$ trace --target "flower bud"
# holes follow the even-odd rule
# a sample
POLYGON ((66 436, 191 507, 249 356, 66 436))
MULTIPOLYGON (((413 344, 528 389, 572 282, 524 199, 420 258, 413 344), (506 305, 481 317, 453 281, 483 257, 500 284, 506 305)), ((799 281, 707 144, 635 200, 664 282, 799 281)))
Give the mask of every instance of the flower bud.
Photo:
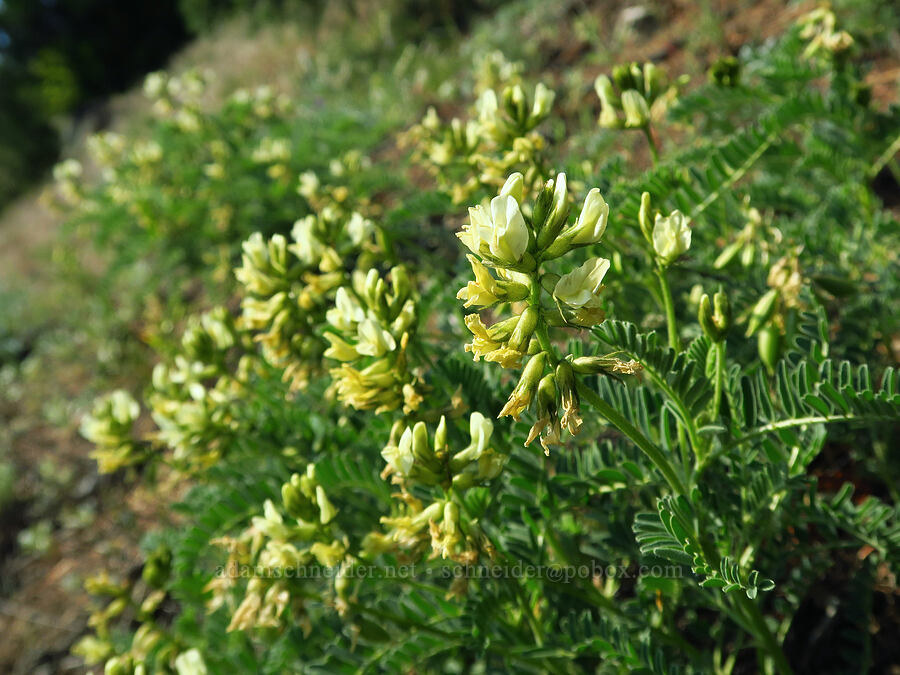
POLYGON ((332 504, 328 498, 324 490, 321 486, 316 486, 315 492, 316 496, 316 501, 319 511, 319 515, 320 523, 324 525, 331 521, 337 514, 337 510, 332 504))
POLYGON ((653 63, 647 61, 643 68, 643 90, 644 96, 647 101, 652 103, 662 92, 664 86, 665 78, 663 71, 653 63))
POLYGON ((633 374, 641 369, 641 365, 635 361, 631 361, 625 362, 613 357, 605 356, 585 356, 572 358, 572 368, 575 373, 592 375, 611 372, 614 373, 633 374))
POLYGON ((524 91, 521 85, 517 84, 512 87, 508 87, 504 90, 502 95, 504 107, 507 113, 519 126, 523 126, 527 118, 526 99, 524 91))
POLYGON ((599 75, 595 81, 594 86, 602 104, 600 117, 598 122, 601 127, 606 128, 618 128, 621 124, 616 113, 617 106, 620 102, 615 93, 611 80, 606 75, 599 75))
POLYGON ((714 296, 713 300, 714 306, 713 321, 717 328, 721 331, 724 337, 730 327, 732 316, 730 302, 727 294, 722 291, 718 291, 714 296))
POLYGON ((770 373, 774 372, 775 367, 780 357, 782 336, 777 327, 770 324, 760 330, 758 336, 758 352, 761 360, 770 373))
POLYGON ((517 419, 530 403, 534 395, 539 380, 543 373, 547 359, 547 352, 540 352, 531 358, 525 367, 519 381, 506 404, 498 417, 510 415, 517 419))
MULTIPOLYGON (((539 233, 544 229, 548 217, 553 203, 553 196, 555 181, 549 178, 539 192, 533 206, 532 219, 534 230, 539 233)), ((537 238, 540 242, 540 233, 537 238)))
POLYGON ((312 521, 315 517, 315 506, 312 500, 305 494, 301 487, 301 476, 298 474, 293 474, 289 482, 283 484, 281 489, 282 499, 286 512, 293 518, 305 521, 312 521))
POLYGON ((770 289, 758 300, 751 313, 746 334, 747 338, 759 330, 771 317, 774 313, 779 293, 777 289, 770 289))
POLYGON ((545 223, 538 236, 537 244, 539 250, 543 249, 553 243, 565 225, 568 217, 569 209, 566 174, 560 172, 555 179, 551 209, 545 223))
POLYGON ((397 313, 402 305, 409 296, 411 287, 408 273, 404 266, 398 265, 391 269, 390 275, 391 275, 392 294, 391 311, 392 315, 397 313))
POLYGON ((646 240, 652 245, 653 220, 652 215, 650 194, 644 191, 641 196, 641 200, 638 218, 640 228, 646 240))
POLYGON ((535 124, 548 116, 555 97, 555 92, 546 87, 543 83, 538 83, 535 89, 534 100, 531 113, 531 121, 535 124))
POLYGON ((515 172, 508 177, 500 191, 498 196, 503 196, 508 195, 513 197, 518 205, 521 206, 524 194, 524 176, 519 172, 515 172))
POLYGON ((688 220, 679 210, 675 210, 666 217, 657 214, 652 234, 654 249, 662 265, 667 266, 676 260, 690 248, 691 240, 691 231, 688 220))
POLYGON ((539 381, 537 389, 537 413, 539 417, 545 414, 555 415, 556 411, 557 393, 556 375, 551 373, 546 375, 539 381))
POLYGON ((508 348, 521 352, 524 351, 537 325, 539 317, 539 311, 537 307, 529 306, 522 313, 508 341, 508 348))
POLYGON ((425 463, 431 462, 434 458, 433 452, 429 446, 428 432, 425 423, 420 421, 414 425, 412 435, 412 450, 413 454, 416 459, 425 463))
POLYGON ((650 122, 650 112, 646 101, 642 95, 637 91, 632 88, 623 92, 621 98, 623 110, 625 114, 625 127, 630 128, 643 128, 650 122))
POLYGON ((447 429, 446 418, 442 415, 435 433, 434 442, 434 454, 439 457, 445 452, 447 444, 447 429))
POLYGON ((598 243, 606 230, 609 212, 609 207, 600 193, 599 188, 592 188, 586 197, 581 211, 573 228, 567 234, 570 245, 588 245, 598 243))
POLYGON ((629 89, 637 89, 638 85, 631 67, 632 64, 617 64, 612 71, 612 78, 616 86, 621 92, 629 89))

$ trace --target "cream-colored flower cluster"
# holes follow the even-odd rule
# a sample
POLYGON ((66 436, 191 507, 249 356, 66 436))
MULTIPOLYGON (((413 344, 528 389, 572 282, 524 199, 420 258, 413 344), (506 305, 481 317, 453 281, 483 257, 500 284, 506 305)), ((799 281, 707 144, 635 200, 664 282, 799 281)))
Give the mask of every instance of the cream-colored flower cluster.
POLYGON ((403 504, 401 514, 381 518, 388 532, 369 534, 363 549, 370 554, 398 548, 412 553, 424 551, 430 540, 432 557, 450 558, 459 562, 471 563, 477 560, 480 552, 491 550, 477 523, 461 508, 459 500, 462 492, 473 486, 482 484, 498 477, 508 457, 490 447, 494 424, 477 411, 469 417, 469 444, 454 453, 450 448, 447 419, 442 416, 432 438, 425 423, 420 421, 409 427, 400 420, 394 425, 388 445, 381 452, 387 464, 382 476, 402 486, 402 493, 398 495, 403 504), (409 492, 414 485, 444 488, 443 496, 427 505, 409 492))
POLYGON ((613 69, 612 77, 601 75, 596 78, 594 86, 602 105, 599 121, 600 126, 607 128, 626 128, 635 129, 646 128, 652 120, 660 119, 671 104, 677 94, 677 86, 670 86, 665 75, 657 66, 648 62, 642 66, 633 62, 628 64, 620 64, 613 69))
POLYGON ((220 449, 237 429, 232 407, 242 391, 241 383, 250 367, 249 356, 240 357, 235 375, 228 360, 248 348, 227 310, 221 307, 190 319, 182 338, 182 351, 169 362, 157 364, 152 373, 152 387, 148 400, 153 419, 158 428, 156 438, 173 450, 174 459, 188 467, 208 464, 219 456, 220 449))
POLYGON ((103 396, 96 400, 90 413, 81 418, 80 434, 97 446, 90 455, 98 462, 100 473, 110 473, 122 467, 130 465, 141 460, 144 454, 139 451, 140 444, 135 441, 133 435, 133 426, 140 414, 140 405, 127 391, 119 389, 103 396))
POLYGON ((184 132, 192 133, 200 130, 203 118, 200 109, 200 101, 206 90, 210 77, 209 73, 191 69, 176 77, 164 71, 158 71, 148 74, 144 81, 144 94, 153 101, 153 110, 158 116, 170 118, 184 132))
POLYGON ((67 159, 58 163, 53 167, 52 174, 56 193, 62 201, 63 206, 78 206, 83 200, 83 186, 82 182, 83 166, 77 159, 67 159))
POLYGON ((406 414, 418 409, 422 397, 416 390, 416 377, 408 370, 407 347, 416 325, 416 304, 405 268, 398 266, 391 270, 389 279, 382 278, 374 268, 363 274, 360 270, 353 274, 352 283, 337 290, 333 307, 326 312, 328 327, 324 335, 330 345, 323 355, 341 363, 330 371, 339 400, 359 410, 374 410, 376 414, 402 408, 406 414))
POLYGON ((276 180, 283 178, 288 172, 288 163, 291 157, 292 145, 290 139, 265 136, 253 150, 250 157, 253 162, 267 167, 267 174, 271 179, 276 180))
MULTIPOLYGON (((267 573, 253 575, 249 581, 239 604, 233 608, 228 631, 281 627, 286 618, 285 611, 291 607, 291 619, 309 629, 304 615, 302 598, 293 596, 290 591, 302 577, 299 573, 289 577, 289 570, 300 570, 313 564, 329 567, 352 564, 354 559, 348 555, 348 541, 336 532, 333 522, 337 512, 317 478, 314 464, 309 464, 303 473, 296 473, 281 487, 282 503, 278 507, 271 499, 264 502, 262 515, 253 517, 251 527, 237 537, 224 537, 213 542, 228 549, 229 555, 224 574, 216 576, 206 587, 213 594, 208 603, 208 611, 212 612, 231 602, 231 591, 242 577, 238 570, 253 568, 267 573)), ((339 610, 346 604, 346 586, 338 573, 335 580, 336 603, 339 610)))
POLYGON ((203 654, 196 648, 188 649, 176 638, 167 622, 158 620, 160 609, 169 597, 163 587, 171 572, 172 553, 164 544, 147 556, 139 579, 132 578, 125 581, 114 580, 104 571, 85 580, 84 588, 97 602, 97 606, 88 619, 88 625, 94 632, 79 640, 72 651, 83 658, 87 665, 103 664, 103 672, 109 675, 149 675, 148 660, 160 669, 181 674, 203 675, 207 672, 203 654), (140 624, 125 647, 111 624, 123 618, 140 624))
POLYGON ((520 61, 510 61, 499 49, 480 53, 474 59, 473 68, 475 79, 474 85, 475 91, 478 95, 487 90, 501 88, 505 85, 512 86, 521 83, 521 77, 524 70, 524 64, 520 61))
POLYGON ((538 417, 526 440, 526 445, 539 437, 545 449, 559 441, 562 427, 574 435, 582 425, 575 379, 576 373, 594 373, 610 370, 634 372, 634 365, 597 357, 558 359, 550 340, 549 329, 558 327, 581 328, 593 326, 604 320, 602 290, 611 261, 594 256, 563 276, 542 268, 544 264, 579 248, 596 245, 601 241, 607 227, 609 208, 598 189, 589 189, 575 223, 569 223, 570 204, 565 173, 544 183, 530 206, 524 202, 525 184, 522 174, 514 173, 509 178, 487 207, 480 205, 469 209, 469 221, 457 235, 471 253, 468 258, 476 278, 459 291, 458 298, 464 300, 467 307, 489 308, 502 303, 512 309, 512 315, 486 326, 480 313, 466 315, 465 322, 474 338, 465 348, 477 359, 497 362, 505 368, 520 368, 524 359, 529 358, 518 383, 500 415, 518 417, 532 405, 538 417), (541 301, 548 293, 550 302, 541 301))
POLYGON ((255 117, 261 119, 269 119, 276 115, 282 115, 290 111, 294 105, 290 97, 286 94, 278 94, 271 86, 263 85, 252 89, 238 89, 229 97, 229 104, 238 108, 247 110, 255 117))
POLYGON ((357 150, 352 150, 329 162, 327 173, 319 173, 309 170, 300 174, 296 191, 308 202, 312 209, 318 212, 330 211, 344 215, 349 215, 359 210, 371 213, 373 208, 368 197, 350 189, 346 178, 371 168, 371 159, 357 150))
POLYGON ((243 245, 242 265, 234 273, 246 292, 242 305, 241 326, 257 334, 253 338, 262 345, 263 355, 273 366, 285 368, 285 379, 296 389, 305 387, 325 348, 323 341, 316 335, 316 329, 324 322, 325 312, 335 291, 347 281, 345 259, 362 251, 371 251, 375 227, 372 222, 355 213, 347 221, 327 214, 318 214, 296 221, 289 240, 282 235, 275 235, 266 241, 260 233, 255 233, 243 245))
POLYGON ((529 181, 538 180, 543 162, 544 138, 534 129, 549 116, 555 96, 554 91, 539 83, 530 97, 519 83, 504 88, 500 94, 491 88, 483 91, 476 103, 474 117, 465 121, 455 118, 447 125, 442 125, 435 110, 430 109, 421 123, 410 130, 405 138, 416 144, 416 159, 425 165, 456 203, 465 203, 481 186, 498 187, 510 172, 518 168, 529 181))

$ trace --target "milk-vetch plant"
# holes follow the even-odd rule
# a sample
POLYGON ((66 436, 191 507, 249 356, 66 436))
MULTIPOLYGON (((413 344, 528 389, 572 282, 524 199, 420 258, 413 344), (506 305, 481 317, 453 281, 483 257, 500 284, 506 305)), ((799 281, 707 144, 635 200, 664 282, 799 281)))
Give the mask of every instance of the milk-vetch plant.
MULTIPOLYGON (((195 483, 179 508, 189 524, 149 541, 142 581, 93 589, 112 596, 80 653, 129 672, 172 669, 179 662, 226 673, 237 662, 249 670, 346 672, 479 670, 495 672, 788 672, 804 669, 794 634, 807 636, 804 615, 824 580, 853 589, 834 601, 846 630, 831 638, 856 654, 872 654, 872 600, 900 556, 900 524, 889 443, 900 419, 900 380, 889 356, 897 318, 885 296, 896 288, 897 220, 879 204, 870 182, 900 130, 897 112, 876 112, 848 94, 861 80, 834 19, 823 13, 763 50, 742 52, 739 64, 721 63, 706 83, 676 100, 655 67, 626 66, 598 83, 605 134, 642 128, 655 145, 664 113, 683 121, 686 138, 667 138, 648 173, 568 147, 564 157, 535 130, 551 117, 549 91, 511 86, 504 95, 482 94, 479 118, 442 127, 431 112, 418 131, 418 160, 469 214, 451 212, 439 223, 414 208, 425 189, 418 184, 395 209, 380 196, 340 190, 364 164, 345 154, 329 172, 303 173, 289 184, 317 209, 287 232, 249 236, 238 268, 240 316, 233 321, 223 309, 188 322, 180 348, 161 365, 148 400, 159 427, 157 456, 189 461, 195 483), (129 619, 151 587, 181 607, 168 626, 149 604, 138 632, 116 642, 113 626, 129 619), (862 472, 839 489, 826 486, 820 463, 837 453, 862 472), (829 151, 821 135, 849 149, 844 157, 829 151), (458 285, 442 272, 458 257, 458 285), (424 243, 393 235, 421 230, 424 243), (568 172, 548 173, 551 158, 568 172)), ((130 438, 136 403, 114 394, 83 425, 100 450, 139 463, 155 456, 130 438)), ((257 142, 257 159, 270 169, 285 163, 277 142, 257 142)))

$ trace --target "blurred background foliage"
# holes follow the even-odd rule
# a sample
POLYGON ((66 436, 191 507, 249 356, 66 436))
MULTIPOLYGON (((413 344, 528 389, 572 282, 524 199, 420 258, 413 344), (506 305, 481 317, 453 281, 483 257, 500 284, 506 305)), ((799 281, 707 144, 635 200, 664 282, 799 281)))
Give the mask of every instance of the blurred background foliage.
MULTIPOLYGON (((316 25, 327 8, 356 12, 360 8, 350 0, 329 3, 322 0, 162 0, 126 2, 115 0, 1 0, 0 5, 0 209, 38 180, 60 156, 60 148, 70 140, 80 120, 93 113, 100 119, 96 126, 103 127, 103 98, 127 89, 148 72, 164 66, 169 56, 193 35, 201 35, 228 17, 238 12, 260 23, 279 15, 316 25)), ((390 16, 398 20, 391 32, 398 41, 414 40, 436 29, 453 32, 467 29, 474 14, 499 6, 499 0, 432 1, 422 0, 391 0, 390 16)))

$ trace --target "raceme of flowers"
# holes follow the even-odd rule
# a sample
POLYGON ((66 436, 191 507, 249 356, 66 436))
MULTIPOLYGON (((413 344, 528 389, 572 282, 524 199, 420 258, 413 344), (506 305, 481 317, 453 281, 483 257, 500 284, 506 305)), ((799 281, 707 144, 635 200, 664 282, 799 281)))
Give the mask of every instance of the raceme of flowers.
POLYGON ((416 305, 406 270, 400 265, 391 270, 389 280, 383 279, 374 268, 364 274, 358 270, 352 275, 352 283, 337 290, 333 307, 326 312, 328 327, 324 334, 330 345, 323 355, 341 363, 330 371, 339 400, 357 409, 364 410, 372 409, 377 413, 393 410, 401 406, 406 414, 416 410, 422 399, 415 386, 416 377, 409 371, 406 352, 416 321, 416 305))
MULTIPOLYGON (((603 321, 603 281, 611 262, 603 258, 591 258, 563 276, 543 269, 543 265, 574 250, 600 243, 607 227, 609 208, 597 187, 588 192, 574 224, 568 221, 570 207, 566 176, 563 172, 543 185, 530 205, 524 203, 525 181, 521 174, 513 173, 490 203, 469 208, 469 219, 457 236, 471 253, 467 256, 475 277, 457 294, 467 307, 488 308, 501 303, 513 308, 512 315, 486 326, 480 313, 468 314, 464 320, 474 339, 465 347, 475 358, 495 362, 505 368, 518 369, 527 360, 520 379, 500 415, 518 417, 533 404, 537 418, 526 440, 526 446, 540 436, 544 450, 560 442, 562 427, 576 435, 582 423, 575 380, 576 366, 579 372, 600 372, 618 361, 610 360, 559 358, 550 341, 550 327, 588 328, 603 321), (549 293, 548 303, 542 300, 549 293)), ((632 365, 617 364, 618 370, 633 371, 632 365)))
POLYGON ((529 181, 539 181, 543 162, 544 139, 535 129, 549 116, 556 94, 540 82, 530 98, 521 85, 517 83, 506 87, 499 94, 493 89, 484 90, 475 104, 475 117, 465 121, 455 118, 447 125, 442 125, 434 108, 429 109, 424 119, 407 134, 407 138, 416 144, 416 156, 438 179, 443 188, 448 191, 455 203, 465 203, 480 186, 498 187, 513 169, 520 169, 529 181))
POLYGON ((241 326, 255 333, 254 339, 261 343, 264 357, 272 364, 285 369, 284 378, 296 389, 305 388, 326 346, 315 330, 323 323, 326 308, 337 289, 347 282, 345 258, 359 256, 358 263, 364 264, 362 255, 373 251, 374 224, 357 213, 345 220, 329 212, 310 216, 295 222, 290 241, 278 233, 266 242, 259 232, 251 236, 243 245, 242 265, 234 273, 246 292, 242 305, 241 326))

